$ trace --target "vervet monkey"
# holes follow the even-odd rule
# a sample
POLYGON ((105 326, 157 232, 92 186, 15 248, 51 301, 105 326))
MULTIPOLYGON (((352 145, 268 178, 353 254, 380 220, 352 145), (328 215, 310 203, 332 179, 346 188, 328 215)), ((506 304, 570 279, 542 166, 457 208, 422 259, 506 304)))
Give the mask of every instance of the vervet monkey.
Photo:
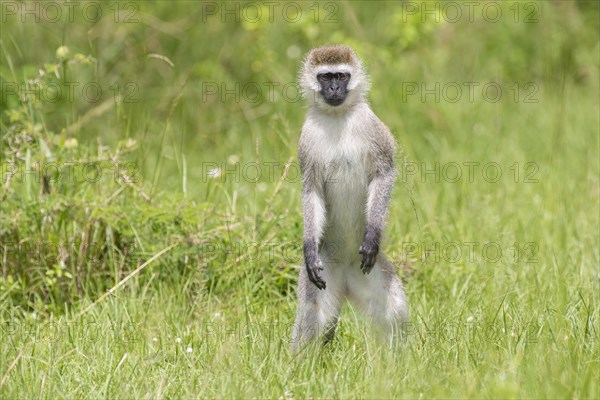
POLYGON ((389 200, 396 175, 395 162, 396 145, 391 133, 372 111, 365 99, 370 84, 361 62, 350 47, 340 45, 315 48, 307 54, 300 72, 300 83, 304 97, 310 102, 310 108, 302 129, 298 153, 303 181, 304 265, 299 274, 298 288, 299 306, 292 339, 292 349, 296 351, 306 344, 318 338, 328 341, 333 337, 340 309, 345 299, 349 300, 392 337, 400 334, 402 324, 408 318, 408 307, 401 281, 396 274, 394 266, 379 252, 381 234, 384 228, 389 200))

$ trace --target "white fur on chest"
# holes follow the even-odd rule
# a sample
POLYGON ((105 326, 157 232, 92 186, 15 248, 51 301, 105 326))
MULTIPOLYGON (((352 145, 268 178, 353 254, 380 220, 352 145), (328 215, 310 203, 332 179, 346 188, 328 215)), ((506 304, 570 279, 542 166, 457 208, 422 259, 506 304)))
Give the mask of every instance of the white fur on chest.
POLYGON ((331 164, 335 164, 340 167, 350 165, 358 168, 362 165, 368 168, 368 142, 361 132, 360 127, 355 125, 354 119, 343 116, 338 117, 334 115, 311 115, 307 123, 310 136, 307 141, 311 147, 310 156, 316 165, 321 166, 331 164))
MULTIPOLYGON (((310 128, 311 160, 319 171, 317 175, 321 181, 325 198, 326 214, 326 223, 324 241, 334 243, 339 251, 339 255, 354 254, 358 257, 358 249, 362 240, 366 223, 366 207, 368 187, 373 168, 368 141, 362 134, 358 126, 354 126, 352 119, 340 119, 330 116, 319 118, 312 118, 310 128)), ((337 260, 344 263, 352 260, 337 260)))

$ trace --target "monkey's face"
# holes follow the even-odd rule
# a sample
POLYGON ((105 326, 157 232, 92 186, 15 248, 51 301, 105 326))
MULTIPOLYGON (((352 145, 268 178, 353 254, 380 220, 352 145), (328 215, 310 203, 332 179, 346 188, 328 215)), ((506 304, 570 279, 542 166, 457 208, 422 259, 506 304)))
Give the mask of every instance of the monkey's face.
POLYGON ((337 45, 320 47, 312 50, 307 54, 300 71, 300 82, 303 97, 307 99, 312 107, 321 111, 338 114, 348 111, 355 105, 363 101, 369 86, 368 79, 360 61, 349 46, 337 45))
POLYGON ((326 72, 317 74, 317 78, 320 88, 320 93, 326 104, 333 106, 339 106, 344 102, 348 93, 348 84, 352 75, 347 72, 326 72))

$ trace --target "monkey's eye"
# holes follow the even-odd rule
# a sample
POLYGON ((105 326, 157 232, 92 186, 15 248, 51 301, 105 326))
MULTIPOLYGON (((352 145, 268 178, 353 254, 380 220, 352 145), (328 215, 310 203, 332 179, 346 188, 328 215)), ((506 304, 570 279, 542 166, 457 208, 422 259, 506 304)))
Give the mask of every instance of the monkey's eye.
POLYGON ((338 73, 337 75, 337 79, 341 81, 344 81, 350 78, 350 74, 348 73, 338 73))
POLYGON ((326 73, 324 74, 318 74, 317 76, 318 80, 322 81, 323 82, 327 82, 331 80, 332 78, 332 74, 330 73, 326 73))

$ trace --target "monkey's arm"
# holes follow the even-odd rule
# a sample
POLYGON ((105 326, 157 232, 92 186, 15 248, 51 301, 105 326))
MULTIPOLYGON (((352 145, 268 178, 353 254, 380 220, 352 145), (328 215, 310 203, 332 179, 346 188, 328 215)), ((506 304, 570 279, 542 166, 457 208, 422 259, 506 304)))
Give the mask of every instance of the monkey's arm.
POLYGON ((378 145, 375 152, 375 174, 368 187, 368 194, 366 210, 366 230, 363 242, 358 252, 362 254, 361 269, 363 273, 368 274, 374 266, 379 249, 380 244, 381 234, 384 228, 386 219, 388 206, 393 186, 396 178, 395 157, 395 143, 385 127, 386 138, 384 146, 378 145))
POLYGON ((303 210, 304 232, 303 240, 305 265, 307 269, 309 279, 318 289, 325 289, 326 285, 320 274, 323 269, 319 254, 319 245, 322 236, 326 218, 325 204, 322 185, 318 185, 318 180, 317 171, 311 166, 302 165, 302 160, 301 164, 303 171, 303 210))

